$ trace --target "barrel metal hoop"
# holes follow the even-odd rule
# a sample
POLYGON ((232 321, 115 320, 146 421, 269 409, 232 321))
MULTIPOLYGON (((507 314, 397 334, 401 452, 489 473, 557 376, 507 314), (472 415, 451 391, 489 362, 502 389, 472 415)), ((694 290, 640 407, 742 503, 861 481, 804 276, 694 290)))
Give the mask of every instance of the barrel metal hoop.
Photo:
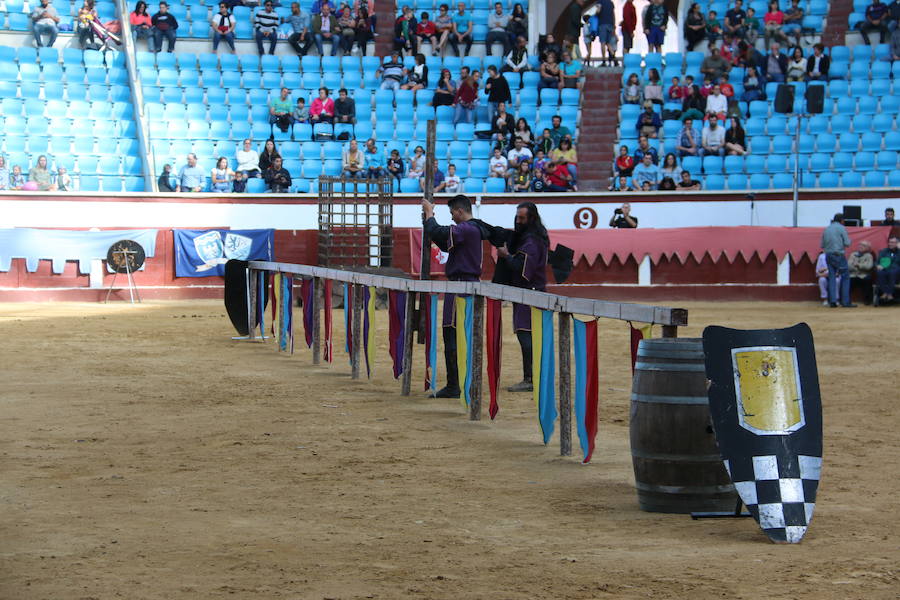
POLYGON ((631 393, 631 401, 653 404, 669 404, 692 405, 708 405, 708 398, 705 396, 680 396, 658 395, 651 395, 631 393))
POLYGON ((670 371, 693 372, 698 372, 705 373, 705 368, 704 364, 690 363, 660 363, 636 362, 635 366, 635 370, 654 371, 670 371))
POLYGON ((704 356, 702 350, 689 350, 679 351, 678 349, 666 348, 656 349, 658 348, 644 348, 642 347, 638 349, 637 356, 643 357, 694 360, 704 361, 704 356))
POLYGON ((632 457, 641 459, 666 461, 682 463, 686 462, 701 463, 711 462, 712 463, 721 463, 723 458, 718 454, 688 454, 660 453, 648 452, 643 450, 632 448, 632 457))
POLYGON ((669 494, 685 494, 690 495, 699 494, 703 495, 725 493, 734 493, 735 490, 732 484, 713 486, 669 486, 650 484, 642 482, 636 481, 636 488, 641 491, 669 494))

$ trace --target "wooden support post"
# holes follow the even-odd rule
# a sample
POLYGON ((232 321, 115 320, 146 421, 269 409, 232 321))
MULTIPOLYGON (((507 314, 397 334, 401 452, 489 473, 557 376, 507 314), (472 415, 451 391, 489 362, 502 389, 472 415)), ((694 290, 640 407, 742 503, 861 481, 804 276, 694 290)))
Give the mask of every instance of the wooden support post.
POLYGON ((403 352, 401 383, 401 395, 405 396, 409 396, 411 392, 413 341, 413 330, 416 324, 415 319, 416 292, 406 292, 404 323, 403 352))
POLYGON ((662 325, 662 338, 678 338, 678 326, 672 325, 662 325))
POLYGON ((257 293, 258 287, 257 276, 258 270, 247 268, 247 310, 248 340, 255 340, 257 304, 257 293))
MULTIPOLYGON (((424 198, 430 202, 434 202, 434 168, 436 133, 436 120, 428 120, 426 128, 426 165, 424 177, 424 198)), ((420 262, 420 280, 430 280, 431 253, 431 238, 425 233, 423 227, 422 236, 420 262)), ((429 308, 422 304, 428 300, 427 294, 419 294, 418 318, 416 322, 418 335, 417 336, 417 344, 425 344, 425 338, 428 334, 425 330, 425 312, 429 308)))
POLYGON ((313 364, 317 365, 321 363, 321 330, 320 311, 322 304, 323 287, 321 277, 312 277, 313 293, 313 352, 313 364))
POLYGON ((572 408, 571 385, 571 324, 572 316, 568 313, 559 313, 559 335, 558 350, 559 382, 558 387, 560 422, 560 456, 572 456, 572 408))
POLYGON ((351 364, 351 379, 360 379, 362 349, 362 334, 363 286, 355 283, 352 287, 353 300, 352 315, 352 341, 351 364))
POLYGON ((483 364, 485 299, 481 296, 474 296, 472 348, 469 350, 472 354, 472 367, 470 393, 470 420, 480 420, 482 409, 482 380, 483 364))

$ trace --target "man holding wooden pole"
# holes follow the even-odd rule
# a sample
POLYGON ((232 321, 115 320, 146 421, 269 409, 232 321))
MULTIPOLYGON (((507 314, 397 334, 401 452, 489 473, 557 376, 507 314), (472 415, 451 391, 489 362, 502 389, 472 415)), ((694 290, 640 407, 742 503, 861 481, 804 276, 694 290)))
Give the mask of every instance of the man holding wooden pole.
MULTIPOLYGON (((466 195, 456 195, 448 201, 453 224, 448 226, 439 226, 434 217, 434 204, 425 199, 422 203, 425 234, 443 251, 449 254, 445 269, 447 279, 453 281, 479 281, 482 271, 482 239, 487 235, 477 222, 473 222, 471 201, 466 195)), ((455 327, 455 295, 445 293, 442 325, 447 383, 445 387, 435 393, 436 398, 459 398, 461 393, 457 360, 457 347, 455 327)))

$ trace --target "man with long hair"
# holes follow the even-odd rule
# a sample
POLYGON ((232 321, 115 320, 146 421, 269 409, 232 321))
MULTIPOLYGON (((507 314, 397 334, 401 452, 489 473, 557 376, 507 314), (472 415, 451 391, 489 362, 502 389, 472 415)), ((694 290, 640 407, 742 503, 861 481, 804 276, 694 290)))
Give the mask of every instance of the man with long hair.
MULTIPOLYGON (((531 202, 523 202, 517 206, 513 232, 504 246, 498 248, 498 263, 495 273, 494 282, 522 288, 543 291, 546 286, 546 269, 548 260, 549 244, 548 232, 543 225, 536 205, 531 202)), ((532 371, 531 311, 529 305, 513 304, 513 327, 521 348, 523 361, 523 380, 507 389, 512 392, 524 392, 533 391, 532 371)))

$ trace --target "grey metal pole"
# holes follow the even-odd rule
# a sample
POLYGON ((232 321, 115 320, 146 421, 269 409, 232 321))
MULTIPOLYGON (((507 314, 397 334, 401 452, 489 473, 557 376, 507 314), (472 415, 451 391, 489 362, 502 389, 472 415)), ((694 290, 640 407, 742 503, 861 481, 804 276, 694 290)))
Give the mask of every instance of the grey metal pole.
POLYGON ((798 227, 799 190, 800 183, 799 166, 799 159, 800 153, 799 142, 801 127, 801 120, 804 113, 797 113, 796 116, 797 121, 794 144, 794 164, 793 187, 793 193, 792 197, 793 205, 793 227, 798 227))

